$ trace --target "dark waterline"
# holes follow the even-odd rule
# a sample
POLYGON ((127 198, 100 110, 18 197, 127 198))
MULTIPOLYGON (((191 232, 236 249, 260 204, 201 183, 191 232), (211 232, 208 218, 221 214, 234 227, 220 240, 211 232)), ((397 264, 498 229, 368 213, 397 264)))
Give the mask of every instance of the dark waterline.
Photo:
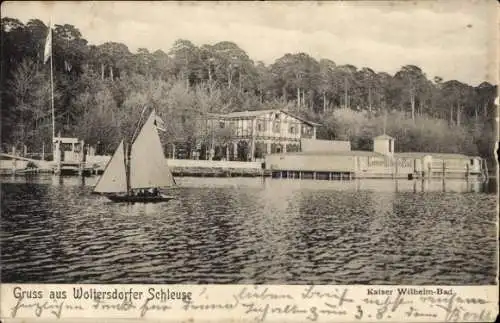
POLYGON ((2 224, 1 232, 2 282, 35 283, 192 283, 341 284, 494 284, 497 270, 496 247, 496 181, 488 184, 455 180, 422 182, 418 181, 367 180, 346 182, 279 180, 256 178, 178 178, 180 187, 170 193, 177 198, 167 203, 155 204, 116 204, 91 194, 96 178, 38 176, 34 177, 2 177, 2 224))

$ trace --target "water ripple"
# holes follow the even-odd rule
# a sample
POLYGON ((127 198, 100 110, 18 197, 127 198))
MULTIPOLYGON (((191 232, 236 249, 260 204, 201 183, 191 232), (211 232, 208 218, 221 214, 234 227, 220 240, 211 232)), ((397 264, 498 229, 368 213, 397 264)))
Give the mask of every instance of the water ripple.
POLYGON ((398 185, 398 191, 368 189, 356 190, 353 183, 328 183, 249 179, 180 179, 180 188, 171 193, 177 198, 169 203, 151 205, 137 204, 115 204, 90 194, 92 183, 81 183, 75 178, 59 180, 50 177, 25 182, 17 180, 2 183, 2 227, 1 232, 2 282, 76 283, 257 283, 280 284, 489 284, 495 283, 496 267, 496 195, 483 193, 429 192, 402 189, 404 182, 398 185))

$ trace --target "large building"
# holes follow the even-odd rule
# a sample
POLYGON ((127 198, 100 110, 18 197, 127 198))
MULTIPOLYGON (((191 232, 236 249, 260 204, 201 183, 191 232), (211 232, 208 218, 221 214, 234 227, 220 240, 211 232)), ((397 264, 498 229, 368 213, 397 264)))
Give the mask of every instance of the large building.
POLYGON ((484 160, 477 156, 469 156, 461 154, 417 152, 394 152, 394 138, 384 134, 373 138, 373 151, 366 151, 350 150, 350 146, 343 145, 344 142, 324 141, 325 143, 321 145, 316 144, 308 149, 304 149, 300 152, 284 154, 270 154, 265 157, 266 168, 279 176, 298 178, 305 176, 322 176, 327 178, 344 175, 348 177, 374 178, 395 177, 405 178, 422 177, 453 177, 486 176, 487 168, 484 160))
MULTIPOLYGON (((216 129, 221 134, 226 128, 226 136, 228 137, 224 145, 226 159, 235 160, 254 160, 263 158, 267 154, 277 153, 296 152, 301 151, 301 140, 306 139, 316 139, 316 129, 319 124, 308 121, 283 110, 258 110, 256 111, 250 111, 234 112, 226 114, 214 114, 210 115, 209 122, 213 133, 216 129)), ((214 149, 221 148, 221 145, 214 145, 212 156, 217 154, 214 149)))

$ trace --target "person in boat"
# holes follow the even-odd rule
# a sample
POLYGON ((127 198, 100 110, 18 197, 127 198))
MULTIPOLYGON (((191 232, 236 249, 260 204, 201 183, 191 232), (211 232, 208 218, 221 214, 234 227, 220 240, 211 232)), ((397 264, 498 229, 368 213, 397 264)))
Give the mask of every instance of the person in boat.
POLYGON ((148 193, 148 195, 153 196, 158 196, 159 194, 158 189, 156 188, 151 188, 147 191, 148 193))

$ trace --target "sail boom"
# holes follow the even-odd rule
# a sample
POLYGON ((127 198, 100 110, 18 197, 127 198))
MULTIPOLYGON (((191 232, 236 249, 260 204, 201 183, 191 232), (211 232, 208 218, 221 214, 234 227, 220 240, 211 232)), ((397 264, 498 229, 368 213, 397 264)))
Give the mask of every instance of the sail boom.
POLYGON ((153 188, 161 189, 165 189, 173 187, 174 185, 170 186, 155 186, 139 187, 134 187, 131 189, 137 190, 145 189, 143 190, 145 190, 153 188))

